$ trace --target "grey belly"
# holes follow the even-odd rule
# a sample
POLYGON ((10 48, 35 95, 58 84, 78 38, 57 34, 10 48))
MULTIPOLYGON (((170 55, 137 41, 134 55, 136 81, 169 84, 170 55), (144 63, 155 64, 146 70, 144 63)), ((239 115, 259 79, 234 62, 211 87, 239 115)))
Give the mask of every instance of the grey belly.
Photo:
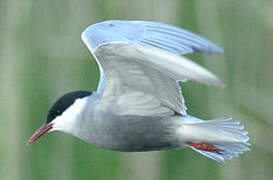
POLYGON ((128 116, 115 117, 111 116, 111 119, 108 119, 104 116, 106 119, 102 119, 93 123, 92 133, 90 131, 90 138, 88 141, 92 144, 96 146, 108 149, 122 151, 141 151, 162 150, 176 148, 175 141, 175 137, 174 132, 175 124, 170 117, 150 117, 128 116))

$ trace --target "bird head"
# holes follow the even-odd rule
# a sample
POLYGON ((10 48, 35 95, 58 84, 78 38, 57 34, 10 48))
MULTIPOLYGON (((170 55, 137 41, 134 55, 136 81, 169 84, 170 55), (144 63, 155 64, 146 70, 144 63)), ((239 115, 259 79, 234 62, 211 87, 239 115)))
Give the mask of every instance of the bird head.
POLYGON ((86 91, 77 91, 69 93, 68 93, 59 98, 51 107, 48 112, 47 119, 45 123, 34 133, 28 141, 27 144, 28 145, 32 144, 35 141, 48 132, 55 131, 53 130, 69 131, 70 128, 73 128, 73 124, 77 119, 78 112, 82 110, 85 103, 85 97, 92 95, 92 92, 86 91))

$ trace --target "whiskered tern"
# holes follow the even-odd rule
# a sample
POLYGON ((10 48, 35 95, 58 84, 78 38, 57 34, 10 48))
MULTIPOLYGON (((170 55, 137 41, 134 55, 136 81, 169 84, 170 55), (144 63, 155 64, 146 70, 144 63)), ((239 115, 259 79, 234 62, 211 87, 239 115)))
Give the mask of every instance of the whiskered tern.
POLYGON ((66 94, 57 100, 49 110, 46 123, 39 128, 28 141, 29 145, 47 132, 60 131, 73 135, 95 146, 108 149, 127 152, 178 149, 189 147, 205 156, 220 162, 233 158, 249 150, 249 138, 244 126, 228 117, 209 120, 203 120, 187 114, 184 99, 178 82, 192 80, 209 85, 223 85, 221 81, 211 72, 181 55, 189 53, 222 53, 223 51, 220 47, 210 41, 191 32, 177 27, 157 22, 143 21, 110 20, 91 25, 84 30, 81 36, 83 41, 91 52, 100 69, 100 79, 97 91, 93 92, 85 91, 77 91, 66 94))

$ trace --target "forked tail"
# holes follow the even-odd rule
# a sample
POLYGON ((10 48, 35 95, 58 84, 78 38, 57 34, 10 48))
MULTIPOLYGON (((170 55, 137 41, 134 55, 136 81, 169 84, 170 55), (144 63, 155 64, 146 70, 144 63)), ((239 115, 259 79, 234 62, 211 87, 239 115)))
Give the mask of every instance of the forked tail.
POLYGON ((223 162, 227 159, 232 159, 233 157, 237 157, 245 152, 250 150, 248 146, 250 146, 249 142, 249 137, 247 136, 248 132, 244 128, 238 121, 234 121, 230 118, 221 118, 213 120, 203 121, 193 117, 187 116, 193 121, 187 121, 181 124, 181 126, 178 130, 178 135, 180 136, 180 140, 189 147, 203 155, 219 162, 223 162))

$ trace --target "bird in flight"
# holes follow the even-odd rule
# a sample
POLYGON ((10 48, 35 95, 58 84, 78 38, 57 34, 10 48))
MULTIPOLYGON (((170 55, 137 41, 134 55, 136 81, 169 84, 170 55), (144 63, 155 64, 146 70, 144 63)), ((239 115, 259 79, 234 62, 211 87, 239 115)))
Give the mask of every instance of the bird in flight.
POLYGON ((212 42, 200 36, 181 28, 157 22, 145 21, 110 20, 94 24, 86 28, 81 35, 82 39, 94 57, 100 69, 100 81, 96 91, 76 91, 64 95, 55 102, 49 110, 46 122, 38 129, 28 141, 29 145, 47 132, 60 131, 73 135, 80 139, 97 147, 126 152, 147 151, 155 151, 171 149, 181 149, 189 147, 203 155, 219 162, 223 162, 227 159, 231 159, 249 150, 249 138, 244 126, 228 117, 209 120, 204 120, 187 114, 185 103, 180 87, 178 83, 190 80, 209 85, 223 86, 222 82, 211 72, 181 55, 192 53, 223 53, 222 49, 212 42))

